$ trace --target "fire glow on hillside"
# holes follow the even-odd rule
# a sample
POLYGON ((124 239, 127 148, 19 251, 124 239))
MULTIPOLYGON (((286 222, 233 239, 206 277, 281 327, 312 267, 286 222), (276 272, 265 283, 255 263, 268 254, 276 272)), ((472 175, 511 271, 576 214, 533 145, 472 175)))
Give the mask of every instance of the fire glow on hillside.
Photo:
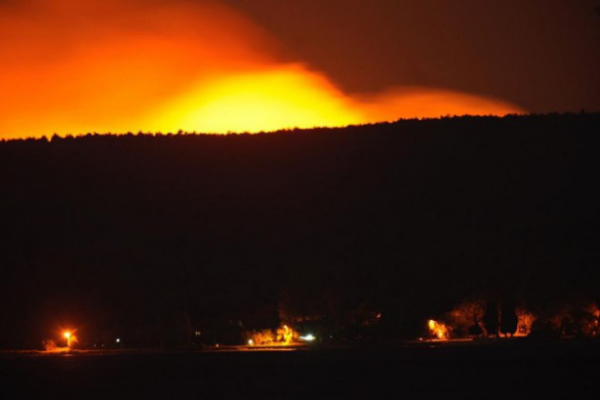
POLYGON ((0 84, 3 94, 0 104, 0 138, 40 137, 45 135, 139 131, 156 132, 194 131, 206 133, 255 132, 299 127, 336 126, 396 120, 400 118, 437 117, 445 115, 481 114, 502 115, 522 112, 518 107, 493 99, 445 90, 414 88, 391 88, 380 93, 359 96, 345 93, 323 74, 313 70, 305 62, 281 58, 277 43, 259 27, 234 10, 213 2, 191 2, 149 3, 138 0, 117 1, 27 0, 0 6, 0 84))

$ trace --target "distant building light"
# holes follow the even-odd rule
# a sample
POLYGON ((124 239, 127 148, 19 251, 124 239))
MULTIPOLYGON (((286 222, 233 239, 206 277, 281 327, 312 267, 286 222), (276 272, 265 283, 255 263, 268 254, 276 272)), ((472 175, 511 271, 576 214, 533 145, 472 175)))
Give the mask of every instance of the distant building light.
POLYGON ((254 341, 251 339, 248 340, 248 345, 250 346, 254 346, 254 341))
POLYGON ((116 338, 116 343, 120 343, 120 338, 116 338))
POLYGON ((194 331, 196 332, 194 333, 196 337, 202 336, 201 335, 201 331, 197 330, 198 331, 194 331))

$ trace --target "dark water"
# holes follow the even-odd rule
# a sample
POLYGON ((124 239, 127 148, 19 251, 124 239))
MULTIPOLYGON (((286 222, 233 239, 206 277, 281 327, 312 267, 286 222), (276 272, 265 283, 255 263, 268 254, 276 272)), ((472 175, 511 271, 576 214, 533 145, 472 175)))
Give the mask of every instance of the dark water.
POLYGON ((543 398, 600 398, 600 345, 574 343, 496 346, 418 346, 389 349, 315 350, 288 352, 168 352, 98 355, 87 354, 44 356, 6 354, 0 355, 0 399, 167 399, 309 399, 434 398, 528 399, 543 398))

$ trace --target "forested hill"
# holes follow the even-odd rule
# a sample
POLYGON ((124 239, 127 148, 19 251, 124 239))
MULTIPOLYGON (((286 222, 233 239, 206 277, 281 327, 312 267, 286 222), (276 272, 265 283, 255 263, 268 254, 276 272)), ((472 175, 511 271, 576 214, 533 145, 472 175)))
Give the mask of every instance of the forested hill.
POLYGON ((193 321, 214 318, 237 318, 257 327, 269 319, 255 310, 292 309, 305 313, 346 312, 367 301, 382 310, 389 326, 447 310, 463 298, 484 291, 511 293, 535 306, 577 295, 598 299, 600 292, 600 179, 600 114, 451 118, 329 129, 302 130, 253 135, 105 135, 0 142, 0 323, 4 342, 59 320, 95 324, 138 325, 169 309, 185 310, 193 321))

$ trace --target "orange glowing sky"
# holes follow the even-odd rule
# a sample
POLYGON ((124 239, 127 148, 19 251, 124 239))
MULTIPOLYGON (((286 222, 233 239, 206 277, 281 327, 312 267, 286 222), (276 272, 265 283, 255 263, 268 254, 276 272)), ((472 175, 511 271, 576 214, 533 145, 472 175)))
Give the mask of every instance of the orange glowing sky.
POLYGON ((23 0, 4 3, 0 17, 0 138, 38 137, 55 133, 62 135, 95 132, 173 132, 181 130, 211 133, 270 131, 283 128, 345 125, 394 120, 404 118, 472 114, 501 115, 523 111, 518 107, 501 100, 441 89, 412 87, 389 88, 379 93, 346 93, 329 77, 302 60, 292 60, 274 36, 235 10, 215 2, 117 0, 80 2, 75 0, 23 0))

